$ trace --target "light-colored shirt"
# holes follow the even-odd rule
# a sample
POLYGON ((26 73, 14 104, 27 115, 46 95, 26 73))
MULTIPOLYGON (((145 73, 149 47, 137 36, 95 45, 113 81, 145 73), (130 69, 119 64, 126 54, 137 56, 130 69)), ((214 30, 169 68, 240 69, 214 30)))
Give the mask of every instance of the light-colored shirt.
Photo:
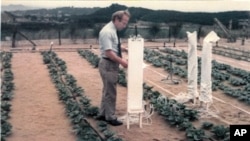
POLYGON ((105 55, 105 51, 108 50, 113 50, 118 56, 118 40, 117 33, 116 35, 117 29, 116 30, 115 26, 111 20, 110 22, 103 27, 99 34, 99 44, 101 53, 101 57, 108 57, 105 55))

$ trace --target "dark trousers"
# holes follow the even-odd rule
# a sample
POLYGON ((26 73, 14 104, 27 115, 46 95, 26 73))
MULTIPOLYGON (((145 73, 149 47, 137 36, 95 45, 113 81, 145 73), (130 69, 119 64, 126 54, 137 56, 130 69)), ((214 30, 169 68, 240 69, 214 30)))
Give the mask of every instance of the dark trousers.
POLYGON ((106 59, 102 58, 99 63, 99 67, 98 65, 99 70, 103 83, 102 98, 100 110, 100 115, 105 116, 106 120, 112 120, 116 119, 115 113, 116 107, 116 98, 117 92, 116 87, 118 78, 119 64, 108 59, 106 59))

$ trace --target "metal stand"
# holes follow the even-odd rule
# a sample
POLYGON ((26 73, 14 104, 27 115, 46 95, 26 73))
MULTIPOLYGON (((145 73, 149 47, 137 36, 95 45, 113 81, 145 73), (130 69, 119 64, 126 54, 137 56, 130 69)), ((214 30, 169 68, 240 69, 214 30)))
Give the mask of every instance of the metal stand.
POLYGON ((127 112, 127 129, 131 128, 130 127, 130 119, 131 117, 135 117, 139 119, 138 122, 140 128, 142 128, 142 117, 143 111, 141 111, 140 109, 137 111, 133 111, 127 112))
POLYGON ((50 47, 49 53, 50 52, 52 51, 53 43, 54 42, 51 42, 50 47))
POLYGON ((130 123, 135 122, 135 121, 138 122, 140 128, 142 128, 143 123, 145 126, 146 125, 151 125, 152 123, 152 121, 151 116, 152 116, 154 112, 154 108, 152 104, 148 105, 146 101, 143 101, 144 109, 140 109, 127 112, 127 118, 126 116, 127 124, 127 129, 131 128, 130 127, 130 123), (146 120, 146 123, 144 123, 143 122, 143 118, 145 122, 146 120))
POLYGON ((170 68, 169 73, 167 77, 167 78, 162 79, 161 81, 164 81, 165 83, 172 84, 178 84, 182 81, 179 79, 174 79, 173 77, 173 73, 172 60, 168 61, 170 62, 170 68))

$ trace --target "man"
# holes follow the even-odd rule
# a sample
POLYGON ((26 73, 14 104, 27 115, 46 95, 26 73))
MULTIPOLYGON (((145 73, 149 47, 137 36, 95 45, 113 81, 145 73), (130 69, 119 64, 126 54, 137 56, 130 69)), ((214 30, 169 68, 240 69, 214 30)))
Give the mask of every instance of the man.
POLYGON ((99 70, 103 83, 102 99, 101 103, 100 114, 97 119, 106 121, 110 124, 114 126, 117 126, 122 125, 122 122, 118 120, 116 116, 115 117, 116 101, 116 97, 117 93, 116 86, 118 78, 119 64, 123 65, 122 66, 122 67, 127 68, 128 64, 127 61, 122 59, 121 54, 121 50, 127 50, 124 48, 121 49, 120 40, 118 36, 117 31, 124 29, 127 25, 130 17, 130 13, 127 11, 118 11, 114 13, 113 13, 111 21, 103 27, 99 34, 99 42, 101 54, 101 59, 99 63, 99 70))

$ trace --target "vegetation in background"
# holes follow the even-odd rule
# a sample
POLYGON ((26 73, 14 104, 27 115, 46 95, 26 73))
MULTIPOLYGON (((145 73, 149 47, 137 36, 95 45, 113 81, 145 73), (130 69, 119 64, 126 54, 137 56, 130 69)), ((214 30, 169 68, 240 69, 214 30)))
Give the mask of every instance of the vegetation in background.
MULTIPOLYGON (((55 32, 51 33, 51 31, 58 29, 59 24, 61 27, 61 38, 73 38, 73 40, 84 38, 96 38, 97 36, 96 31, 105 23, 111 20, 112 13, 118 10, 123 10, 128 9, 132 15, 130 21, 130 25, 132 25, 137 22, 141 22, 146 23, 138 26, 139 34, 143 37, 147 39, 153 39, 157 37, 160 38, 165 38, 170 37, 169 32, 172 32, 173 28, 171 25, 182 23, 182 30, 190 31, 186 25, 191 26, 192 30, 199 30, 198 26, 202 26, 203 33, 206 30, 214 30, 213 26, 215 17, 219 19, 227 28, 231 19, 232 21, 232 30, 237 31, 240 37, 240 31, 242 27, 238 22, 239 19, 249 19, 249 11, 236 11, 213 13, 191 12, 184 12, 165 10, 154 10, 138 7, 127 7, 123 5, 116 4, 112 4, 111 6, 104 8, 82 8, 66 7, 51 9, 44 9, 21 11, 15 11, 11 13, 24 17, 31 22, 23 22, 16 25, 18 29, 22 31, 25 35, 30 34, 29 39, 42 39, 57 38, 59 33, 55 32), (45 35, 40 33, 45 30, 45 35), (154 25, 159 25, 160 26, 151 26, 154 25), (162 25, 163 22, 166 25, 162 25), (83 31, 85 36, 83 36, 83 31)), ((3 17, 2 21, 1 30, 2 36, 1 40, 4 40, 6 36, 12 37, 13 29, 13 25, 6 23, 3 17)), ((179 38, 183 37, 187 34, 180 30, 178 36, 175 37, 179 38)), ((124 32, 124 37, 128 37, 132 32, 124 32)), ((133 30, 133 26, 130 26, 127 30, 133 30)), ((218 28, 218 32, 224 33, 219 29, 218 28)), ((17 37, 18 40, 23 38, 17 37)))

